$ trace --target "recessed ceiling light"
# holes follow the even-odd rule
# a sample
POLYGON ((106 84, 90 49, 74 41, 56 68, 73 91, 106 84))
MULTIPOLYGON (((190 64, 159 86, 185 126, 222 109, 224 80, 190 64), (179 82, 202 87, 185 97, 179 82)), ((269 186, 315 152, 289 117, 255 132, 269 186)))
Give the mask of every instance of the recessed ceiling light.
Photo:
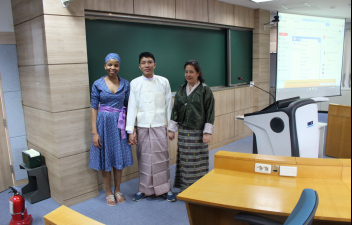
POLYGON ((272 0, 251 0, 252 2, 259 3, 263 2, 274 1, 272 0))
POLYGON ((285 9, 288 10, 288 8, 284 6, 281 7, 285 9))

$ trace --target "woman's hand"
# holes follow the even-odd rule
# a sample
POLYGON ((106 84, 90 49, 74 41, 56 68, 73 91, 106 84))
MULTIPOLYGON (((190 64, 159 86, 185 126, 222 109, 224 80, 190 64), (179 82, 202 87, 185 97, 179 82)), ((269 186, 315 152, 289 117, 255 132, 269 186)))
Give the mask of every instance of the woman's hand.
POLYGON ((138 141, 137 143, 137 132, 135 128, 134 131, 132 134, 129 134, 129 140, 128 144, 131 145, 137 145, 138 141))
POLYGON ((98 133, 94 133, 93 136, 93 145, 98 148, 100 149, 101 147, 101 139, 98 133))
POLYGON ((205 144, 209 144, 211 140, 211 135, 206 133, 206 134, 203 135, 203 143, 205 144))
POLYGON ((169 140, 173 141, 175 138, 175 132, 169 131, 168 130, 168 134, 169 140))

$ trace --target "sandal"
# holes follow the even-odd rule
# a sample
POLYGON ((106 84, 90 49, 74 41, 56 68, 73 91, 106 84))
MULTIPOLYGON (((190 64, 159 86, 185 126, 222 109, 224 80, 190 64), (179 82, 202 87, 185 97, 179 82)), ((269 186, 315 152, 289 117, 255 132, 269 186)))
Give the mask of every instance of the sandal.
POLYGON ((117 192, 119 193, 115 193, 116 199, 119 204, 121 204, 125 202, 125 198, 121 192, 117 192))
POLYGON ((116 206, 116 201, 114 195, 108 195, 110 196, 106 197, 107 201, 107 204, 110 206, 116 206))

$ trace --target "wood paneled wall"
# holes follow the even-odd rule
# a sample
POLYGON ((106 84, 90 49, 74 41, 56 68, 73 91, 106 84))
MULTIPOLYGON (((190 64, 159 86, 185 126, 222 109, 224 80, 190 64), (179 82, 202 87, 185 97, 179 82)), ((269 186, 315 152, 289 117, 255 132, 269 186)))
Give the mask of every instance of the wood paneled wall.
POLYGON ((325 155, 338 158, 351 159, 351 106, 340 105, 334 104, 329 104, 329 113, 327 133, 326 150, 325 155))
POLYGON ((134 14, 144 15, 148 16, 152 15, 158 17, 176 18, 176 7, 175 0, 151 0, 147 1, 143 0, 134 0, 134 14))
POLYGON ((130 0, 84 0, 85 9, 90 10, 103 11, 117 13, 122 13, 133 14, 134 12, 134 1, 130 0))
MULTIPOLYGON (((90 142, 91 137, 89 84, 88 76, 84 10, 91 10, 158 17, 162 17, 251 28, 255 28, 254 43, 254 80, 259 86, 264 88, 269 87, 269 54, 267 46, 269 42, 268 34, 261 29, 262 24, 266 23, 270 18, 270 12, 259 10, 253 10, 213 0, 76 0, 70 3, 68 8, 63 8, 60 1, 52 0, 36 0, 30 1, 12 0, 20 77, 28 142, 28 146, 38 150, 46 157, 50 180, 51 191, 53 199, 59 203, 69 206, 97 196, 99 190, 104 189, 101 175, 88 167, 90 142)), ((236 121, 235 116, 259 110, 268 104, 268 97, 258 92, 253 88, 245 87, 214 92, 216 103, 216 121, 210 149, 214 149, 252 134, 242 121, 236 121)), ((135 146, 133 152, 135 163, 132 167, 125 169, 123 175, 123 182, 138 177, 138 168, 135 146)), ((177 141, 172 141, 169 145, 171 164, 176 162, 177 141)))
POLYGON ((84 10, 84 0, 73 1, 67 9, 63 8, 60 1, 52 0, 44 0, 24 1, 12 0, 20 78, 26 127, 28 146, 40 151, 45 158, 49 173, 52 198, 60 204, 72 205, 94 197, 98 195, 98 181, 97 172, 88 167, 90 140, 90 102, 86 42, 84 10))
POLYGON ((16 44, 15 33, 13 32, 0 32, 0 45, 5 44, 16 44))
MULTIPOLYGON (((255 28, 253 32, 253 80, 257 86, 269 92, 270 90, 270 29, 264 29, 264 24, 270 22, 270 11, 263 10, 258 8, 255 12, 255 28)), ((265 108, 265 106, 269 105, 270 98, 269 95, 264 93, 256 88, 252 89, 253 101, 253 105, 259 109, 265 108)))
POLYGON ((232 26, 235 26, 235 15, 234 10, 235 6, 231 4, 226 3, 214 0, 208 0, 209 12, 209 22, 211 23, 224 24, 232 26))
POLYGON ((255 10, 248 8, 227 3, 215 0, 148 0, 150 1, 142 0, 103 0, 99 1, 95 0, 84 0, 85 8, 87 10, 103 11, 117 13, 135 14, 138 15, 169 18, 176 19, 210 23, 249 28, 255 28, 255 10))

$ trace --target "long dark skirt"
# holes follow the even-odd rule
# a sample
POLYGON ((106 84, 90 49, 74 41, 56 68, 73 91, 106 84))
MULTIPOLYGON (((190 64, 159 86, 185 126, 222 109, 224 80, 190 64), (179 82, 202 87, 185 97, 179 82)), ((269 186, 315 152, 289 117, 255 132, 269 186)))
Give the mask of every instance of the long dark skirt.
POLYGON ((203 130, 196 130, 180 126, 179 129, 178 143, 176 175, 174 187, 176 188, 180 188, 182 192, 209 172, 209 153, 208 144, 203 144, 203 130))

